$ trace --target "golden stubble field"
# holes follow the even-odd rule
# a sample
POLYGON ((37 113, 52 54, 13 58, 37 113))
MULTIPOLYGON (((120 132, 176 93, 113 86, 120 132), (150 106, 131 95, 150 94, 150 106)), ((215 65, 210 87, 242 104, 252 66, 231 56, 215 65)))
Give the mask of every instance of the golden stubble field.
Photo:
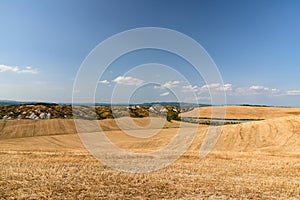
MULTIPOLYGON (((0 199, 158 199, 162 198, 169 199, 300 199, 300 117, 294 114, 289 116, 279 117, 271 117, 267 120, 236 125, 225 126, 217 144, 211 153, 203 159, 199 159, 199 150, 208 127, 200 126, 190 148, 177 161, 165 168, 151 173, 136 174, 114 171, 92 157, 83 146, 77 134, 74 134, 75 129, 72 121, 48 120, 38 122, 28 121, 11 121, 2 128, 0 144, 0 199), (36 135, 30 135, 33 128, 36 135), (52 132, 56 130, 55 135, 47 135, 52 132), (14 137, 10 137, 11 133, 14 137)), ((100 121, 105 128, 106 134, 114 144, 128 151, 137 152, 147 152, 156 150, 167 144, 176 133, 179 126, 178 122, 168 123, 154 138, 144 139, 138 139, 123 133, 112 120, 100 121)), ((146 126, 148 123, 147 119, 136 119, 136 123, 146 126)), ((184 129, 189 130, 189 124, 185 124, 184 129)))
POLYGON ((181 116, 184 117, 197 117, 210 118, 212 114, 212 110, 214 110, 214 118, 215 118, 223 117, 223 113, 222 115, 224 108, 226 111, 226 117, 224 118, 231 119, 268 119, 282 117, 292 116, 296 116, 300 115, 300 108, 278 107, 270 107, 248 106, 227 106, 225 107, 219 106, 217 107, 206 107, 196 108, 188 112, 182 113, 181 116))

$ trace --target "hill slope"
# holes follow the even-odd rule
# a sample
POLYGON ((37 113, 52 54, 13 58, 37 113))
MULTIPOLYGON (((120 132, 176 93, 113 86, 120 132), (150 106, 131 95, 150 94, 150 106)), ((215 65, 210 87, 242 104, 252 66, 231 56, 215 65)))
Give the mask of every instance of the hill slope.
POLYGON ((225 151, 260 151, 264 152, 285 153, 300 154, 300 116, 295 117, 285 117, 273 119, 266 120, 258 122, 252 122, 241 124, 235 125, 225 126, 217 144, 215 148, 216 150, 225 151))
MULTIPOLYGON (((300 108, 292 108, 270 107, 266 107, 244 106, 227 106, 225 107, 226 111, 226 118, 229 119, 268 119, 289 116, 295 116, 300 115, 300 108)), ((217 118, 222 117, 222 115, 217 113, 221 113, 221 110, 225 108, 223 107, 203 107, 199 108, 196 108, 188 112, 182 113, 181 112, 181 117, 192 117, 211 118, 212 109, 214 109, 216 116, 213 117, 217 118)))
MULTIPOLYGON (((77 133, 77 131, 73 119, 49 119, 47 120, 16 120, 0 121, 0 139, 11 138, 29 137, 36 136, 58 135, 67 134, 73 134, 77 133)), ((144 127, 148 127, 150 122, 150 118, 137 118, 123 117, 115 120, 111 119, 97 120, 103 131, 111 131, 120 130, 119 125, 124 129, 139 129, 144 127), (134 123, 131 123, 133 119, 134 123)), ((161 118, 153 118, 152 126, 148 128, 155 129, 160 128, 161 122, 161 118)), ((175 128, 179 127, 179 122, 170 122, 166 121, 163 126, 165 128, 175 128)), ((184 123, 186 127, 187 126, 192 126, 192 124, 184 123)))
MULTIPOLYGON (((246 152, 265 152, 283 154, 295 154, 300 155, 300 116, 294 117, 292 116, 266 120, 257 122, 252 122, 241 124, 224 126, 222 133, 214 149, 214 150, 219 151, 246 152)), ((76 132, 73 120, 62 120, 57 119, 53 120, 42 120, 35 122, 27 120, 19 121, 8 121, 0 136, 2 145, 8 141, 4 138, 12 138, 34 136, 44 136, 52 138, 49 142, 51 145, 54 137, 63 144, 63 138, 68 137, 63 135, 59 136, 58 134, 71 134, 76 132), (48 135, 56 135, 58 136, 46 136, 48 135)), ((126 149, 134 149, 138 151, 145 151, 157 149, 167 144, 170 140, 178 131, 179 123, 177 122, 172 123, 167 122, 164 129, 157 135, 152 138, 144 139, 138 139, 127 135, 123 132, 119 130, 117 124, 112 120, 109 119, 100 121, 100 124, 104 130, 111 130, 106 132, 107 136, 117 145, 126 149)), ((200 126, 194 141, 190 149, 192 151, 199 151, 202 142, 207 130, 208 126, 200 126)), ((21 138, 23 145, 28 142, 28 148, 39 143, 39 138, 43 139, 42 143, 48 142, 42 137, 31 137, 26 139, 21 138)), ((135 119, 140 126, 147 126, 148 122, 143 119, 135 119)), ((78 144, 77 134, 68 136, 69 140, 77 140, 74 144, 78 144)), ((73 143, 66 143, 71 149, 73 143)), ((185 131, 190 131, 191 129, 186 128, 185 131)), ((12 139, 12 141, 19 139, 12 139)))

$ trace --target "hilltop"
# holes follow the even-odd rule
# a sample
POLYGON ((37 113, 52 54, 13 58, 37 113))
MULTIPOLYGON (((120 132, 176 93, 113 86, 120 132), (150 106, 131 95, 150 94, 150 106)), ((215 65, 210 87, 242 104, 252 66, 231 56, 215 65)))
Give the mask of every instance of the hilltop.
POLYGON ((36 120, 41 119, 72 119, 73 117, 80 116, 80 118, 89 119, 109 119, 123 117, 128 116, 132 117, 137 118, 149 117, 150 114, 155 115, 162 115, 167 117, 169 121, 178 118, 178 113, 187 111, 191 109, 190 107, 182 108, 176 106, 168 105, 163 106, 161 105, 154 105, 152 106, 148 105, 138 106, 140 105, 122 106, 80 106, 62 105, 47 103, 38 103, 34 104, 30 104, 10 105, 0 106, 0 119, 7 120, 11 120, 15 119, 19 120, 26 119, 32 119, 36 120))

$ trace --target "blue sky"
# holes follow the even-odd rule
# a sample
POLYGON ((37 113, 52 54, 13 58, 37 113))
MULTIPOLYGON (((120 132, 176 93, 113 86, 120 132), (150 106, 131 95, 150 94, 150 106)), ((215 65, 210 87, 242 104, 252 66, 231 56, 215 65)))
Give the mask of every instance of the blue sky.
MULTIPOLYGON (((80 65, 91 50, 110 36, 129 29, 143 27, 162 27, 172 29, 183 33, 194 39, 204 47, 216 64, 223 78, 229 104, 239 104, 243 103, 293 106, 300 106, 300 2, 296 0, 274 0, 224 1, 220 0, 200 1, 178 1, 138 0, 116 1, 43 0, 29 1, 0 0, 0 99, 61 102, 71 102, 73 83, 80 65)), ((133 85, 137 86, 142 77, 135 77, 136 74, 124 75, 130 68, 142 63, 155 62, 171 65, 189 77, 191 84, 185 84, 173 77, 165 76, 160 79, 167 87, 145 87, 144 92, 136 93, 136 101, 169 100, 174 100, 171 89, 186 96, 185 90, 189 90, 199 92, 199 102, 209 102, 209 97, 205 92, 205 88, 218 89, 218 85, 206 86, 204 81, 193 77, 193 71, 189 69, 188 64, 165 52, 149 51, 143 51, 134 53, 115 62, 100 83, 101 87, 96 95, 98 101, 110 101, 110 92, 116 83, 128 86, 133 85)), ((118 97, 115 101, 122 102, 126 100, 118 97)))

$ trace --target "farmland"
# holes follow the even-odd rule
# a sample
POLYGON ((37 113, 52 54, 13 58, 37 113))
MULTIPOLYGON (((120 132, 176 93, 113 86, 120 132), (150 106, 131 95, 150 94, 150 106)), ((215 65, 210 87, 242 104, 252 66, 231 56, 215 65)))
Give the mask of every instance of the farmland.
MULTIPOLYGON (((112 199, 155 199, 160 198, 183 199, 239 199, 243 198, 262 199, 300 199, 300 116, 293 114, 279 116, 275 115, 261 121, 248 123, 224 126, 222 133, 212 152, 204 158, 199 159, 199 150, 209 126, 200 125, 193 141, 189 148, 178 160, 166 167, 150 173, 128 173, 116 171, 103 164, 89 154, 82 144, 71 119, 19 120, 8 120, 3 127, 0 137, 0 194, 3 199, 52 199, 93 199, 97 198, 112 199), (35 136, 30 134, 35 122, 35 136)), ((180 122, 176 121, 166 122, 163 128, 154 137, 143 139, 133 137, 125 134, 124 130, 120 130, 112 118, 98 121, 107 136, 115 145, 125 150, 139 153, 152 152, 166 145, 177 133, 180 122)), ((144 128, 149 124, 149 118, 134 118, 134 122, 144 128)), ((193 124, 184 123, 182 129, 188 131, 193 124)), ((255 113, 252 117, 256 117, 260 115, 255 113)))

